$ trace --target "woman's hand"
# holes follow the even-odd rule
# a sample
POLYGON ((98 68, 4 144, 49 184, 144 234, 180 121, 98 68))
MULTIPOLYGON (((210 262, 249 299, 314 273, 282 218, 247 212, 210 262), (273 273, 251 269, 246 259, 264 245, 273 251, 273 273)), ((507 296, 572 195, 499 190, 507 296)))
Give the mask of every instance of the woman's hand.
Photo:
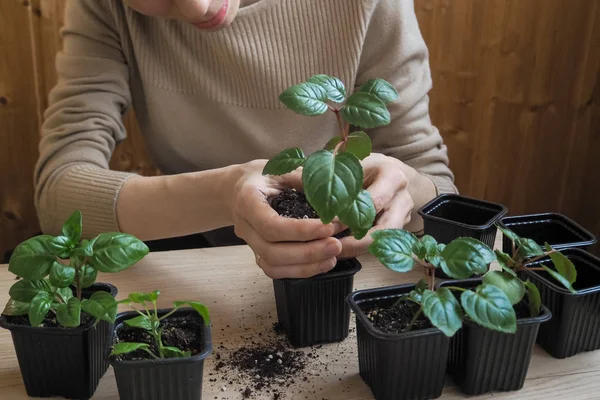
MULTIPOLYGON (((364 186, 371 196, 378 215, 374 226, 363 239, 357 241, 351 236, 341 239, 343 249, 338 258, 353 258, 367 253, 368 247, 373 241, 370 235, 374 231, 383 229, 406 228, 415 217, 414 211, 427 201, 435 196, 436 190, 432 181, 404 163, 395 158, 376 153, 373 153, 362 161, 364 172, 364 186), (414 200, 418 198, 418 203, 414 200)), ((414 229, 414 223, 411 230, 419 230, 419 228, 414 229)))
POLYGON ((323 225, 319 219, 296 219, 281 217, 268 203, 267 198, 275 195, 285 188, 301 188, 301 170, 281 176, 263 176, 262 172, 267 160, 256 160, 243 165, 244 171, 234 187, 231 207, 236 235, 245 241, 254 251, 257 263, 266 275, 274 279, 289 278, 305 278, 329 271, 336 265, 336 258, 342 250, 341 242, 331 236, 342 227, 338 224, 323 225))

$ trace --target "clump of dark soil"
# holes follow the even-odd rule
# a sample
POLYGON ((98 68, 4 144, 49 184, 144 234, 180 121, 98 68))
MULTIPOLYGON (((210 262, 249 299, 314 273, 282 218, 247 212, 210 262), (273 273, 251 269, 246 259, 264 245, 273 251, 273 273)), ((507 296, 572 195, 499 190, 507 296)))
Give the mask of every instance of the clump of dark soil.
MULTIPOLYGON (((165 319, 161 323, 163 345, 176 347, 185 352, 190 351, 192 356, 201 353, 204 349, 204 325, 201 319, 188 316, 186 317, 174 317, 165 319)), ((152 352, 158 355, 158 350, 152 337, 148 331, 138 328, 128 327, 124 325, 117 331, 117 337, 116 342, 130 342, 145 343, 149 344, 152 352)), ((153 358, 146 352, 138 349, 137 351, 116 356, 115 359, 122 361, 145 360, 153 358)))
MULTIPOLYGON (((413 318, 419 310, 419 305, 410 301, 403 301, 398 304, 384 307, 377 305, 370 306, 364 310, 367 317, 373 324, 375 328, 385 333, 397 334, 407 331, 413 318)), ((414 322, 411 330, 418 330, 433 327, 427 318, 422 315, 414 322)))
MULTIPOLYGON (((73 329, 75 328, 63 327, 58 323, 55 313, 49 312, 48 314, 40 326, 42 327, 53 328, 73 329)), ((4 317, 8 323, 16 325, 31 326, 29 319, 27 315, 21 316, 4 316, 4 317)), ((80 326, 83 326, 91 322, 94 318, 90 315, 84 312, 81 312, 80 322, 80 326)))

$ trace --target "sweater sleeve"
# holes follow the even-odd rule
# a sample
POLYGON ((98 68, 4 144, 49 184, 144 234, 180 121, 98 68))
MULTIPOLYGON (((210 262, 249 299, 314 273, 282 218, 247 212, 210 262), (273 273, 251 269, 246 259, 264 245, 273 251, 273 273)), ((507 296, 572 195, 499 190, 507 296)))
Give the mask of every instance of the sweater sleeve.
POLYGON ((109 170, 109 161, 116 145, 126 137, 122 116, 131 104, 128 76, 128 69, 115 25, 116 1, 70 0, 66 3, 64 27, 61 32, 63 48, 56 58, 58 82, 49 95, 49 106, 46 111, 39 148, 40 154, 35 171, 35 202, 41 227, 44 232, 56 235, 60 230, 61 225, 76 208, 83 213, 83 236, 90 237, 102 232, 119 230, 115 208, 119 188, 131 174, 109 170))
POLYGON ((432 87, 428 50, 420 31, 414 8, 413 0, 377 0, 367 27, 356 83, 357 88, 370 79, 381 78, 389 82, 398 90, 399 99, 388 105, 391 115, 391 123, 386 126, 374 129, 369 132, 373 142, 373 151, 397 158, 421 173, 431 178, 437 189, 438 194, 457 192, 454 182, 454 176, 449 167, 447 149, 438 130, 433 126, 429 114, 429 100, 428 93, 432 87))

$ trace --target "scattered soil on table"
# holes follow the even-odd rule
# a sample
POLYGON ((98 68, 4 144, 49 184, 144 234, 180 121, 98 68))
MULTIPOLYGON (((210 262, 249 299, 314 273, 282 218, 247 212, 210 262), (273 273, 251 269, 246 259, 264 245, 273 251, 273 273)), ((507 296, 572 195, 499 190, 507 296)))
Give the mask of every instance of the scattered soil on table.
MULTIPOLYGON (((385 333, 397 334, 406 331, 415 315, 419 309, 419 305, 409 301, 404 301, 395 306, 382 307, 378 305, 373 305, 363 310, 367 317, 373 324, 375 328, 385 333)), ((432 327, 431 323, 422 315, 415 321, 411 330, 417 330, 426 329, 432 327)))
MULTIPOLYGON (((190 351, 192 356, 201 353, 204 349, 204 326, 203 322, 200 318, 196 318, 189 316, 184 317, 173 317, 165 319, 161 323, 163 345, 176 347, 185 352, 190 351)), ((131 342, 146 343, 150 345, 151 351, 158 355, 158 350, 153 339, 148 331, 138 328, 126 327, 124 324, 117 332, 117 342, 131 342)), ((146 360, 153 359, 149 354, 142 350, 138 350, 134 352, 116 356, 115 359, 121 361, 146 360)))
MULTIPOLYGON (((50 312, 42 322, 41 327, 54 328, 59 327, 65 329, 73 329, 75 328, 62 327, 58 322, 54 313, 50 312)), ((4 317, 8 323, 16 325, 31 326, 28 316, 24 315, 25 316, 4 316, 4 317)), ((90 315, 82 311, 80 319, 80 326, 83 326, 91 322, 94 318, 90 315)))
MULTIPOLYGON (((304 219, 317 219, 320 217, 308 202, 304 194, 304 193, 288 188, 279 193, 279 194, 268 199, 270 205, 279 215, 287 218, 304 219)), ((336 238, 342 238, 350 235, 351 231, 347 229, 335 235, 336 238)))

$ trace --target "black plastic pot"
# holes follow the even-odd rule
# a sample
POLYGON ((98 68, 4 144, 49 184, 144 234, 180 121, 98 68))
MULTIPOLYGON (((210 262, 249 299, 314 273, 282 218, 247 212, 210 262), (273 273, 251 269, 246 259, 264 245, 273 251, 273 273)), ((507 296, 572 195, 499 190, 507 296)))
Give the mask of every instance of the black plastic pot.
MULTIPOLYGON (((546 242, 557 250, 569 248, 580 248, 585 250, 590 246, 596 243, 596 238, 588 231, 574 221, 563 215, 554 213, 544 213, 542 214, 537 214, 505 217, 500 220, 499 225, 510 229, 521 237, 528 238, 533 240, 543 247, 546 242)), ((507 237, 503 237, 503 251, 510 254, 512 251, 512 242, 507 237)))
MULTIPOLYGON (((446 244, 460 237, 471 237, 479 240, 493 249, 497 231, 495 223, 507 213, 507 208, 500 204, 485 201, 455 194, 442 194, 423 206, 418 212, 424 221, 424 233, 433 237, 440 243, 446 244)), ((450 278, 438 268, 435 276, 446 279, 450 278)))
MULTIPOLYGON (((210 326, 204 326, 204 349, 200 354, 185 358, 176 358, 156 360, 124 361, 119 361, 109 356, 111 366, 114 370, 120 400, 200 400, 202 396, 203 373, 204 361, 212 351, 212 343, 210 326)), ((122 326, 124 321, 138 316, 137 312, 126 312, 118 315, 115 325, 112 344, 114 342, 117 332, 122 326)), ((191 316, 203 321, 201 316, 191 308, 182 308, 167 319, 185 318, 191 316)), ((157 314, 161 317, 173 309, 160 309, 157 314)))
MULTIPOLYGON (((31 397, 61 397, 71 399, 90 399, 96 390, 100 379, 106 371, 109 366, 105 349, 109 346, 113 325, 102 321, 94 328, 92 322, 76 328, 44 328, 10 324, 5 317, 0 316, 0 326, 11 331, 13 341, 27 395, 31 397)), ((118 291, 115 286, 104 283, 97 283, 83 291, 84 297, 96 291, 106 291, 116 296, 118 291)))
MULTIPOLYGON (((463 392, 469 395, 478 395, 486 393, 512 391, 520 390, 524 385, 537 335, 541 325, 551 319, 552 314, 543 304, 539 315, 535 317, 521 318, 517 319, 517 331, 513 334, 503 333, 484 328, 468 320, 463 321, 463 326, 450 340, 450 348, 448 360, 448 372, 463 392)), ((482 280, 478 278, 464 280, 446 281, 437 285, 438 287, 449 286, 456 286, 466 288, 474 288, 481 284, 482 280)))
POLYGON ((416 286, 412 284, 357 291, 348 296, 347 301, 356 316, 359 366, 360 376, 371 389, 376 400, 409 400, 432 399, 442 396, 449 345, 449 338, 436 328, 432 328, 407 332, 400 334, 392 334, 384 333, 375 328, 363 311, 368 306, 376 305, 385 307, 390 306, 401 296, 410 292, 416 286))
MULTIPOLYGON (((537 286, 540 292, 542 303, 548 307, 553 315, 552 321, 541 326, 537 341, 549 354, 556 358, 563 359, 583 352, 596 350, 600 349, 600 259, 580 249, 568 249, 560 251, 572 261, 577 270, 577 279, 573 286, 578 293, 574 294, 565 289, 545 272, 541 271, 532 271, 520 272, 522 279, 528 279, 537 286)), ((552 261, 548 257, 532 265, 543 264, 553 269, 552 261)))
POLYGON ((350 315, 350 311, 345 301, 346 297, 353 291, 354 275, 363 267, 356 259, 340 260, 334 269, 324 274, 305 279, 289 279, 273 280, 273 284, 278 318, 279 323, 286 334, 292 346, 301 347, 342 341, 348 336, 350 315))

